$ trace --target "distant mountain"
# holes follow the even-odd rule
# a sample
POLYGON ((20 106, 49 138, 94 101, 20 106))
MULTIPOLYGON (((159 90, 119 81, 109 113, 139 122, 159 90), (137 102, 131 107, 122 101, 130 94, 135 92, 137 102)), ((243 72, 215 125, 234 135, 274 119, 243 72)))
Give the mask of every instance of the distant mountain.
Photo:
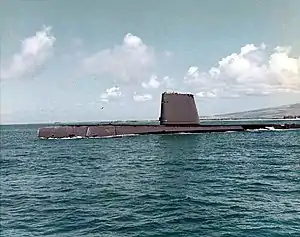
POLYGON ((273 107, 261 109, 246 111, 242 112, 232 113, 217 115, 214 117, 221 118, 244 118, 242 119, 251 118, 263 118, 267 119, 274 118, 282 118, 285 116, 295 116, 300 117, 300 103, 296 103, 296 104, 280 106, 278 107, 273 107))

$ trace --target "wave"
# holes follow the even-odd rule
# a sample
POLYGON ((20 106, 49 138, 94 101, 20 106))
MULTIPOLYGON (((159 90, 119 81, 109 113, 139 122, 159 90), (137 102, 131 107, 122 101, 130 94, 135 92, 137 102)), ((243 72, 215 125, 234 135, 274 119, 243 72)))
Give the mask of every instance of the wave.
POLYGON ((48 138, 42 137, 39 139, 52 140, 73 140, 77 139, 81 139, 85 138, 81 136, 76 136, 74 137, 69 137, 55 138, 50 137, 48 138))
POLYGON ((254 132, 261 131, 286 131, 297 130, 295 129, 281 129, 275 128, 272 126, 263 128, 255 129, 247 129, 246 131, 254 132))

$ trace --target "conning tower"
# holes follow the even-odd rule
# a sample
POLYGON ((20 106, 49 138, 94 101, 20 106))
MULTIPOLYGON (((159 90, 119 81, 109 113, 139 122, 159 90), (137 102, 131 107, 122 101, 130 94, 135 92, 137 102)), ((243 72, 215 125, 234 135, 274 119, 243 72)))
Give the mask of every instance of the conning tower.
POLYGON ((199 118, 197 108, 195 103, 194 96, 190 94, 170 93, 164 92, 161 98, 161 109, 160 116, 159 120, 161 125, 195 125, 199 125, 199 118))

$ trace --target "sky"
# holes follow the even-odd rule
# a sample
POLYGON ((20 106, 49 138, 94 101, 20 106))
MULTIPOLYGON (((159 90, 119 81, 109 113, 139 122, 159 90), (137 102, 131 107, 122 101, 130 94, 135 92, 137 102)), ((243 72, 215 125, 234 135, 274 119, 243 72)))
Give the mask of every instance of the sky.
POLYGON ((157 0, 105 0, 42 0, 1 0, 0 6, 1 52, 1 78, 0 82, 1 108, 0 124, 17 123, 79 122, 87 121, 159 119, 161 92, 170 91, 194 94, 200 116, 234 112, 300 102, 300 0, 226 0, 222 1, 186 0, 161 1, 157 0))

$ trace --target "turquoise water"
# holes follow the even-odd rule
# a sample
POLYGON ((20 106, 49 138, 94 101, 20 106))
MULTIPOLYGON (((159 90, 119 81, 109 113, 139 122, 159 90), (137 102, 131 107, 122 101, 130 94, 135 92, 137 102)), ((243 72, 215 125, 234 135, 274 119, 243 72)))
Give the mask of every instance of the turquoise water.
POLYGON ((300 230, 300 130, 280 131, 269 131, 168 135, 150 135, 103 139, 41 140, 36 139, 36 125, 26 126, 1 126, 1 236, 299 236, 300 230))

